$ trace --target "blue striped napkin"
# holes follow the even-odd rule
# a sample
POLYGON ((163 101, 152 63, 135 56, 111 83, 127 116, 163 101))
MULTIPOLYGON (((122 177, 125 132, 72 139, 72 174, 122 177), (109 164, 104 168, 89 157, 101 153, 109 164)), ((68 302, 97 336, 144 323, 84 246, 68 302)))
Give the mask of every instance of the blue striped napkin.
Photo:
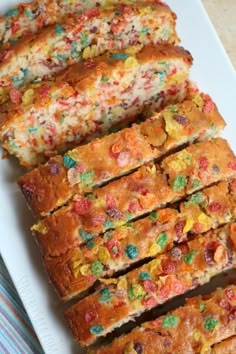
POLYGON ((11 279, 2 259, 0 255, 0 354, 42 354, 44 353, 42 349, 25 310, 11 279))

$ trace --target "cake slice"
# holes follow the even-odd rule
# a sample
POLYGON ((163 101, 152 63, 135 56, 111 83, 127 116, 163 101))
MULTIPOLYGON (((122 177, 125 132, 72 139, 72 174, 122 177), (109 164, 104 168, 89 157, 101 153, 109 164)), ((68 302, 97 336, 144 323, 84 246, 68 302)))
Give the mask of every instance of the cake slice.
MULTIPOLYGON (((97 8, 105 9, 109 10, 113 9, 114 5, 119 6, 127 11, 131 5, 136 5, 134 0, 115 0, 111 1, 103 0, 85 0, 87 1, 75 0, 71 1, 65 0, 36 0, 29 3, 20 3, 6 12, 6 14, 0 17, 0 44, 4 44, 3 48, 7 48, 19 40, 32 34, 40 31, 44 27, 57 23, 64 23, 68 17, 74 16, 78 16, 85 13, 85 17, 95 12, 97 8)), ((167 5, 160 1, 156 0, 157 1, 147 1, 146 3, 153 7, 159 6, 162 11, 163 20, 169 17, 165 14, 170 11, 167 5), (166 8, 166 13, 164 11, 166 8)), ((165 36, 168 37, 168 26, 165 27, 165 36)), ((146 9, 147 15, 150 14, 152 9, 146 9)), ((150 23, 151 29, 155 28, 153 23, 150 23)), ((175 20, 175 16, 172 12, 173 21, 175 20)))
MULTIPOLYGON (((151 163, 141 167, 136 171, 93 191, 87 195, 78 194, 65 206, 59 209, 33 226, 32 230, 35 235, 44 255, 57 256, 64 253, 70 249, 93 239, 100 233, 123 225, 158 208, 164 207, 169 203, 179 200, 185 196, 221 180, 235 175, 236 165, 236 158, 225 139, 219 138, 194 144, 166 158, 159 164, 151 163)), ((28 193, 29 198, 33 191, 29 188, 28 193)))
POLYGON ((31 210, 36 217, 44 216, 66 203, 77 192, 88 192, 91 188, 100 186, 106 182, 118 177, 124 175, 143 164, 163 156, 168 153, 185 144, 218 136, 226 124, 209 96, 201 93, 182 103, 169 106, 158 114, 155 114, 145 122, 106 136, 101 139, 94 140, 86 145, 82 145, 67 153, 64 157, 58 156, 51 158, 46 164, 42 165, 26 174, 19 179, 18 184, 22 191, 31 210), (28 189, 35 190, 28 199, 28 189), (85 176, 91 176, 87 181, 85 176))
MULTIPOLYGON (((99 290, 80 301, 65 312, 65 315, 74 337, 83 347, 91 344, 98 338, 107 334, 123 324, 139 316, 146 311, 166 302, 176 296, 184 293, 201 285, 205 284, 214 276, 226 269, 232 268, 235 264, 236 259, 235 236, 235 224, 228 224, 227 226, 216 231, 211 231, 206 235, 197 238, 178 247, 178 255, 174 254, 170 252, 162 255, 138 268, 131 271, 125 275, 114 279, 103 280, 104 284, 99 290)), ((93 267, 95 274, 101 269, 97 262, 93 267)), ((133 250, 130 246, 130 254, 134 254, 133 250)))
POLYGON ((89 289, 99 278, 112 276, 115 273, 129 269, 133 264, 145 259, 156 256, 165 252, 172 248, 171 254, 179 255, 179 248, 173 246, 187 241, 192 235, 202 233, 210 230, 228 222, 233 222, 236 216, 236 179, 233 179, 228 182, 221 182, 198 193, 194 194, 175 208, 170 208, 158 210, 152 213, 147 217, 113 230, 106 232, 104 235, 92 240, 83 246, 74 248, 70 250, 65 254, 58 257, 46 257, 45 264, 49 277, 59 295, 62 299, 67 301, 89 289), (95 275, 94 270, 94 264, 100 265, 101 271, 95 275))
POLYGON ((16 156, 23 165, 30 167, 35 166, 50 156, 77 145, 89 137, 106 133, 111 128, 122 122, 132 121, 147 107, 151 110, 159 109, 169 104, 184 100, 187 90, 189 71, 192 61, 191 55, 182 48, 169 45, 159 45, 154 47, 147 45, 134 54, 129 54, 124 51, 106 55, 71 66, 51 81, 44 81, 37 84, 29 85, 23 93, 14 91, 15 103, 3 105, 0 115, 0 139, 4 148, 11 154, 16 156))
POLYGON ((34 35, 28 36, 2 53, 2 61, 0 64, 0 72, 1 88, 0 103, 4 102, 10 93, 11 99, 15 100, 14 90, 32 82, 50 77, 67 66, 99 55, 107 51, 124 49, 132 45, 154 45, 163 42, 175 44, 179 41, 175 31, 175 23, 176 17, 168 7, 155 1, 138 1, 129 5, 123 5, 114 3, 109 9, 95 8, 89 10, 79 17, 71 14, 66 18, 61 19, 62 22, 43 29, 34 35))
MULTIPOLYGON (((223 289, 219 288, 210 295, 205 295, 186 300, 185 305, 172 311, 167 314, 156 319, 156 320, 144 323, 141 327, 136 328, 128 334, 115 339, 111 345, 94 350, 89 351, 90 354, 119 354, 123 353, 146 354, 156 354, 157 352, 162 354, 177 353, 183 353, 194 354, 198 353, 219 354, 234 354, 236 348, 235 344, 236 326, 235 306, 236 306, 236 285, 230 285, 223 289), (220 340, 224 342, 219 344, 220 340)), ((86 317, 88 321, 92 318, 93 311, 91 311, 91 315, 86 317)), ((99 324, 96 328, 100 329, 99 324)))

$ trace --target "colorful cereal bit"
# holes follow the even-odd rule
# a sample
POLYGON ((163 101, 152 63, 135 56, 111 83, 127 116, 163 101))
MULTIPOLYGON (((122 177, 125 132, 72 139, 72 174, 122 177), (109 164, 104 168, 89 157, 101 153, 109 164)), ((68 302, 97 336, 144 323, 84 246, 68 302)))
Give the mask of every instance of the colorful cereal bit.
POLYGON ((10 93, 10 97, 11 101, 15 104, 20 104, 22 101, 22 95, 20 91, 15 88, 11 88, 10 93))
POLYGON ((134 245, 132 244, 130 244, 126 247, 125 252, 128 258, 133 259, 134 259, 138 256, 139 252, 138 248, 134 245))
POLYGON ((81 230, 80 228, 79 233, 83 241, 87 241, 92 239, 94 237, 94 233, 86 233, 82 228, 81 230))
POLYGON ((229 162, 228 165, 228 167, 234 171, 236 171, 236 163, 232 162, 229 162))
POLYGON ((213 331, 219 322, 217 319, 213 318, 209 318, 205 321, 204 326, 204 328, 209 331, 213 331))
POLYGON ((88 248, 93 249, 95 244, 95 242, 93 239, 88 241, 87 242, 86 244, 88 248))
POLYGON ((93 177, 94 175, 94 171, 86 171, 88 172, 80 173, 80 181, 83 183, 90 181, 93 177))
POLYGON ((65 32, 64 28, 59 24, 57 23, 55 26, 55 31, 57 36, 58 36, 65 32))
POLYGON ((158 213, 155 211, 154 211, 150 214, 149 219, 152 221, 154 221, 158 219, 158 213))
POLYGON ((129 69, 134 68, 138 66, 138 62, 136 58, 132 57, 128 57, 125 61, 125 66, 124 64, 125 69, 129 69))
POLYGON ((203 197, 203 194, 200 192, 197 193, 192 196, 191 197, 188 202, 185 203, 185 206, 187 206, 191 204, 198 204, 202 201, 203 197))
POLYGON ((180 175, 176 177, 173 183, 173 189, 176 191, 180 191, 185 188, 187 184, 187 180, 185 176, 180 175))
POLYGON ((94 325, 90 327, 90 330, 91 334, 96 335, 101 334, 99 333, 103 332, 104 328, 100 325, 94 325))
POLYGON ((77 163, 76 161, 72 159, 69 155, 65 155, 63 158, 63 162, 64 166, 68 169, 76 167, 77 163))
POLYGON ((93 262, 91 268, 92 274, 97 276, 101 274, 103 271, 103 266, 101 262, 97 260, 93 262))
POLYGON ((146 294, 144 289, 143 288, 140 284, 134 284, 133 286, 128 289, 128 295, 131 300, 141 300, 145 295, 146 294))
POLYGON ((162 248, 164 248, 167 242, 168 237, 166 232, 164 232, 160 234, 157 239, 157 244, 162 248))
POLYGON ((30 104, 33 100, 34 95, 34 91, 33 89, 29 89, 25 91, 22 98, 22 102, 25 104, 30 104))
POLYGON ((204 302, 200 301, 199 306, 200 311, 203 311, 205 309, 205 305, 204 302))
POLYGON ((128 56, 130 55, 123 53, 112 53, 114 54, 110 54, 110 58, 113 59, 125 60, 130 57, 128 56))
POLYGON ((192 228, 194 224, 194 222, 193 218, 188 216, 186 220, 185 225, 183 229, 183 233, 185 233, 189 232, 192 228))
POLYGON ((229 288, 225 290, 225 293, 227 297, 230 301, 236 301, 236 295, 233 290, 232 288, 229 288))
POLYGON ((13 9, 15 8, 8 10, 6 13, 7 20, 8 20, 12 17, 18 15, 19 12, 18 9, 13 9))
POLYGON ((146 280, 150 279, 150 274, 147 272, 140 272, 140 279, 142 280, 146 280))
POLYGON ((107 248, 109 251, 112 257, 117 258, 120 256, 120 250, 118 241, 112 238, 110 238, 106 244, 107 248))
POLYGON ((194 259, 194 258, 198 253, 198 251, 194 250, 196 251, 193 251, 184 256, 184 259, 185 263, 186 263, 190 265, 191 265, 194 259))
POLYGON ((149 279, 147 279, 143 281, 143 286, 147 293, 153 292, 152 293, 156 291, 156 287, 155 283, 151 280, 149 279))
POLYGON ((165 317, 162 322, 162 327, 165 328, 170 328, 178 324, 179 320, 178 316, 174 315, 169 315, 165 317))
POLYGON ((101 303, 105 303, 110 301, 113 297, 113 295, 111 295, 109 289, 107 288, 103 288, 105 289, 101 289, 100 293, 101 297, 98 301, 101 303))
POLYGON ((191 186, 193 189, 194 190, 198 189, 202 184, 200 180, 196 179, 193 179, 191 186))
POLYGON ((97 313, 95 311, 91 310, 89 312, 88 310, 85 314, 85 322, 88 323, 89 323, 93 321, 97 318, 97 313))
POLYGON ((92 200, 90 198, 86 197, 83 197, 75 201, 74 205, 74 209, 78 215, 84 215, 89 212, 90 209, 92 205, 92 200))
POLYGON ((209 162, 208 158, 203 156, 204 157, 202 157, 198 160, 198 164, 199 168, 205 171, 209 168, 209 162))
POLYGON ((142 354, 144 351, 144 347, 142 343, 137 342, 135 343, 134 344, 134 350, 135 350, 137 354, 142 354))
POLYGON ((183 126, 187 126, 189 123, 189 122, 188 118, 185 117, 181 115, 177 114, 176 113, 173 117, 173 119, 181 125, 183 126))
POLYGON ((107 248, 105 247, 100 247, 99 250, 99 255, 98 253, 99 259, 101 262, 101 263, 105 265, 108 264, 111 258, 110 254, 107 248))
POLYGON ((110 220, 106 220, 104 224, 104 228, 107 229, 114 227, 114 225, 110 220))

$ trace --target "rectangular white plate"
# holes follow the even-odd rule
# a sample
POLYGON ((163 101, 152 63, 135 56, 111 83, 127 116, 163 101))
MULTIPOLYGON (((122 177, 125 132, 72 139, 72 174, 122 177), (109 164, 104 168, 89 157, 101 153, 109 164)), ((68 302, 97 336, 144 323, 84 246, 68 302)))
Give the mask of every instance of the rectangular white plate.
MULTIPOLYGON (((1 187, 0 191, 1 219, 0 229, 1 233, 1 252, 10 273, 27 311, 46 354, 59 354, 84 353, 73 341, 63 317, 63 308, 53 290, 48 283, 46 274, 42 266, 38 248, 29 230, 33 220, 23 198, 17 188, 16 181, 18 176, 24 172, 17 164, 11 160, 0 161, 0 175, 1 187)), ((182 40, 182 45, 191 52, 194 58, 194 65, 192 71, 192 79, 197 82, 201 90, 210 94, 217 103, 218 107, 228 124, 224 134, 236 153, 236 112, 235 108, 236 98, 236 74, 205 12, 200 0, 165 0, 178 15, 178 33, 182 40)), ((0 12, 7 10, 9 6, 20 1, 12 0, 0 0, 0 12)), ((205 290, 210 291, 209 285, 205 290)))

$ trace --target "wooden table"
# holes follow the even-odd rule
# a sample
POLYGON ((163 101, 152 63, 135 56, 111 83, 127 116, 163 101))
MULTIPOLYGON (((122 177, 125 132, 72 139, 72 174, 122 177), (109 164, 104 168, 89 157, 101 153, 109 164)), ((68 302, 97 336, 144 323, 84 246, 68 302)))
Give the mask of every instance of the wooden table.
POLYGON ((202 0, 203 3, 214 26, 233 64, 236 70, 236 0, 202 0))

